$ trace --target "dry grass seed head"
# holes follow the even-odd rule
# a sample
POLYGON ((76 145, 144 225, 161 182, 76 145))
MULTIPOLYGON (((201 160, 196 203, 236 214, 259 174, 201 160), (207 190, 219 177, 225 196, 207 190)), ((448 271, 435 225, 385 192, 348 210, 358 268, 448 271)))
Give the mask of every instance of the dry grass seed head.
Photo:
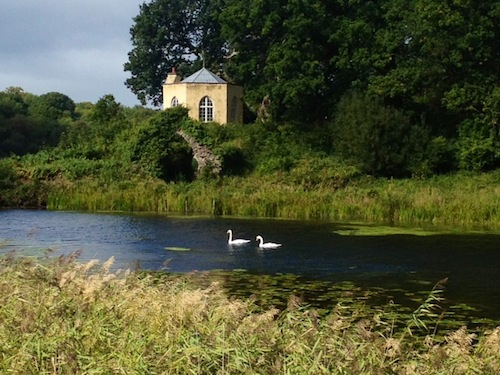
POLYGON ((59 279, 59 288, 61 288, 61 289, 67 284, 71 283, 75 278, 77 274, 77 271, 75 270, 71 270, 62 273, 59 279))
POLYGON ((367 319, 363 319, 356 324, 357 331, 361 337, 365 340, 367 340, 372 341, 375 335, 374 334, 371 330, 372 329, 371 324, 371 322, 367 319))
POLYGON ((202 321, 207 312, 208 304, 206 292, 199 289, 191 291, 189 290, 179 292, 175 299, 171 300, 172 305, 171 308, 172 314, 174 319, 180 322, 187 323, 198 323, 202 321))
POLYGON ((384 351, 385 355, 390 358, 394 358, 400 354, 401 352, 401 341, 394 338, 390 337, 385 340, 384 351))
POLYGON ((99 260, 97 259, 93 259, 82 265, 82 271, 83 273, 87 273, 90 270, 94 268, 99 264, 99 260))
POLYGON ((494 358, 496 358, 497 366, 500 367, 500 326, 492 330, 484 332, 484 338, 480 341, 479 346, 479 350, 487 356, 491 356, 494 358))
POLYGON ((461 327, 461 328, 445 337, 447 344, 447 349, 448 355, 457 354, 455 355, 469 354, 472 349, 473 340, 478 336, 474 333, 468 334, 465 327, 461 327))
POLYGON ((345 317, 337 313, 333 313, 328 316, 326 320, 326 324, 331 331, 334 332, 339 332, 349 328, 350 324, 345 317))
POLYGON ((115 260, 114 256, 112 256, 104 263, 103 264, 101 268, 101 272, 106 273, 108 273, 110 270, 115 261, 115 260))
POLYGON ((291 295, 287 303, 287 310, 291 311, 295 310, 299 308, 303 302, 302 298, 299 298, 301 297, 295 295, 291 295))
POLYGON ((274 325, 275 317, 279 314, 280 310, 273 308, 261 314, 254 313, 249 315, 242 320, 237 330, 240 333, 253 334, 266 333, 270 333, 272 330, 272 325, 274 325))
POLYGON ((102 289, 111 284, 112 281, 116 278, 116 274, 105 274, 103 275, 95 274, 86 278, 85 283, 83 287, 82 293, 85 299, 90 300, 95 300, 98 294, 102 289))

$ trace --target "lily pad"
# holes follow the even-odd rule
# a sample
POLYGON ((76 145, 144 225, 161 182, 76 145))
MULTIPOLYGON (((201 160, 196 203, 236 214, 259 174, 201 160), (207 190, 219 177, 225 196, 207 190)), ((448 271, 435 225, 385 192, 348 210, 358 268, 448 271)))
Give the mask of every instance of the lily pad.
POLYGON ((165 250, 174 251, 180 251, 178 252, 185 251, 191 251, 191 249, 190 248, 178 247, 165 247, 165 250))

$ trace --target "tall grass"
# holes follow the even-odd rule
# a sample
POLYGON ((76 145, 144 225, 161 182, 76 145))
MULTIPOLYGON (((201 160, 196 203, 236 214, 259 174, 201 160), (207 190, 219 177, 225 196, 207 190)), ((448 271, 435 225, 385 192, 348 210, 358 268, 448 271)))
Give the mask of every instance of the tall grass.
POLYGON ((49 198, 48 207, 54 209, 143 211, 173 213, 189 213, 301 219, 354 220, 411 225, 446 225, 500 229, 500 171, 487 174, 444 176, 426 180, 355 179, 336 179, 333 185, 330 178, 311 185, 311 181, 301 182, 279 173, 244 177, 227 177, 216 180, 196 181, 192 183, 166 183, 156 180, 141 182, 122 182, 110 184, 100 184, 94 180, 85 180, 53 191, 49 198))
MULTIPOLYGON (((259 311, 252 301, 229 299, 217 283, 202 288, 185 276, 165 279, 126 271, 109 272, 112 260, 100 265, 95 260, 82 265, 69 256, 44 262, 12 257, 0 259, 0 373, 45 374, 99 374, 122 373, 145 374, 432 374, 498 374, 500 370, 500 327, 475 335, 463 328, 446 334, 442 340, 431 335, 408 335, 406 327, 397 331, 380 311, 368 320, 366 312, 344 308, 340 303, 325 316, 291 298, 286 309, 259 311)), ((414 312, 420 320, 424 308, 414 312)))

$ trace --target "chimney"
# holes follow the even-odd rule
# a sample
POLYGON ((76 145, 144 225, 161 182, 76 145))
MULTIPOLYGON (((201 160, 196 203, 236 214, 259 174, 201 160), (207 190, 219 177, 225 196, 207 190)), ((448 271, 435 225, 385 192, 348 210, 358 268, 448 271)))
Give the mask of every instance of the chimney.
POLYGON ((168 73, 165 82, 165 84, 172 84, 180 82, 180 77, 177 75, 175 67, 173 67, 171 72, 168 73))

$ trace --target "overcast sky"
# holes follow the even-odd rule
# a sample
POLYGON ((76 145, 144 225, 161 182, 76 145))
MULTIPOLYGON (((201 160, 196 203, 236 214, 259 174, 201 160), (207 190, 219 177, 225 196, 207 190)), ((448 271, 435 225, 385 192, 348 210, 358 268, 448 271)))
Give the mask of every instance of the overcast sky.
POLYGON ((116 101, 126 106, 133 106, 140 103, 124 83, 131 73, 123 71, 123 65, 128 59, 128 53, 132 48, 129 31, 133 23, 132 18, 139 14, 139 6, 146 0, 0 0, 0 92, 11 86, 21 87, 27 92, 39 95, 54 91, 65 94, 76 102, 90 101, 94 103, 106 94, 114 95, 116 101))

